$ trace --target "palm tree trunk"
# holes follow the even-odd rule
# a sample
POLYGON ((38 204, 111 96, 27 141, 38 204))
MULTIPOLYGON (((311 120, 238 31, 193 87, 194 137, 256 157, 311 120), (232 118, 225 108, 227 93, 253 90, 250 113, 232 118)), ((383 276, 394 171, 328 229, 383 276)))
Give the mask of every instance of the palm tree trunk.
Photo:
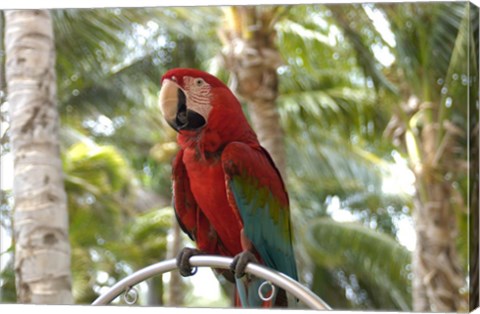
POLYGON ((223 55, 226 67, 233 75, 235 81, 233 85, 234 91, 247 102, 251 121, 260 141, 261 145, 265 147, 272 157, 281 174, 284 178, 286 162, 285 157, 284 133, 280 123, 280 117, 275 102, 278 95, 278 80, 277 69, 281 62, 281 58, 274 42, 275 32, 273 28, 273 22, 276 17, 276 8, 246 7, 230 7, 226 9, 226 19, 228 23, 220 34, 225 46, 223 55))
MULTIPOLYGON (((4 104, 6 84, 5 79, 5 57, 3 53, 1 56, 0 54, 0 106, 4 104)), ((5 23, 4 12, 0 10, 0 51, 4 52, 5 50, 4 43, 5 27, 5 23)))
POLYGON ((459 290, 463 284, 463 279, 454 241, 456 234, 455 217, 448 203, 450 194, 445 183, 435 183, 428 189, 432 199, 425 205, 417 200, 414 212, 414 219, 416 228, 417 244, 413 258, 413 305, 414 311, 428 312, 433 311, 448 312, 460 310, 464 305, 459 290))
MULTIPOLYGON (((413 311, 433 311, 448 312, 466 310, 465 300, 460 294, 460 289, 465 285, 456 246, 456 239, 458 232, 456 224, 455 210, 454 197, 452 185, 446 178, 449 167, 455 164, 452 154, 452 149, 454 145, 452 133, 444 136, 445 149, 437 145, 438 129, 436 123, 427 123, 421 131, 421 139, 417 144, 420 148, 421 159, 420 164, 414 165, 413 169, 416 177, 417 193, 414 204, 414 219, 417 242, 413 258, 413 311)), ((421 105, 432 108, 433 104, 425 104, 421 105)))
POLYGON ((22 303, 49 304, 73 304, 71 288, 70 255, 70 247, 68 235, 68 224, 67 201, 64 185, 58 133, 59 121, 56 105, 56 85, 54 40, 51 17, 48 11, 38 10, 16 10, 5 12, 6 28, 5 44, 6 50, 6 75, 11 126, 11 144, 14 161, 14 181, 13 192, 15 201, 14 210, 15 266, 18 301, 22 303))

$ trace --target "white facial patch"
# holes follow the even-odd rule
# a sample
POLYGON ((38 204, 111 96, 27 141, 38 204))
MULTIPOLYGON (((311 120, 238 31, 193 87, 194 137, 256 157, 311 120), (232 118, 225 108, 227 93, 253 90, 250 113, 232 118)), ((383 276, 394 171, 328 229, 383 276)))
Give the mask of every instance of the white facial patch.
POLYGON ((186 76, 183 79, 184 87, 187 99, 187 108, 196 112, 202 115, 208 122, 208 116, 212 108, 211 103, 211 86, 201 78, 197 78, 186 76))

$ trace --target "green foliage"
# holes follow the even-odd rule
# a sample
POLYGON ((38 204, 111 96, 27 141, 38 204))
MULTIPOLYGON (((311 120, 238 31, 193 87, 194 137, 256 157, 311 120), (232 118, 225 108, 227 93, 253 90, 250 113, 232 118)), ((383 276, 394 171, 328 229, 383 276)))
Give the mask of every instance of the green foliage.
POLYGON ((112 145, 98 145, 84 138, 71 146, 66 150, 63 158, 66 177, 65 183, 68 196, 71 225, 70 234, 72 245, 72 264, 74 283, 74 295, 78 303, 90 303, 97 297, 100 287, 111 284, 128 274, 133 269, 141 268, 165 258, 167 233, 171 222, 173 210, 169 207, 161 210, 156 209, 143 213, 137 213, 133 202, 135 185, 132 181, 132 171, 124 157, 112 145), (108 274, 103 277, 98 274, 108 274))
MULTIPOLYGON (((325 212, 324 204, 334 195, 341 197, 343 206, 366 214, 363 219, 368 224, 370 217, 391 205, 400 210, 398 198, 381 194, 382 177, 386 172, 386 166, 374 171, 381 157, 373 157, 372 152, 380 150, 380 156, 388 155, 390 146, 383 143, 380 135, 388 120, 388 110, 378 110, 375 91, 369 87, 361 68, 357 67, 356 58, 349 45, 345 44, 329 13, 320 6, 292 6, 276 26, 279 48, 287 63, 280 70, 280 97, 278 101, 283 124, 287 132, 288 153, 292 162, 289 186, 292 203, 296 208, 301 208, 305 219, 325 212), (294 162, 297 158, 303 161, 298 165, 294 162)), ((218 68, 215 57, 220 49, 219 41, 214 40, 221 13, 217 8, 174 8, 162 10, 150 9, 151 16, 127 26, 129 16, 120 16, 135 9, 101 10, 91 21, 84 23, 84 18, 97 12, 66 12, 70 17, 70 39, 80 28, 72 26, 83 25, 81 37, 98 38, 96 46, 84 45, 96 53, 85 54, 87 61, 80 61, 85 55, 80 52, 76 63, 67 68, 59 67, 59 79, 62 119, 81 133, 101 143, 114 145, 129 159, 133 174, 142 185, 148 186, 165 195, 169 195, 170 156, 173 152, 152 155, 152 147, 159 147, 163 151, 166 146, 155 146, 156 143, 171 142, 173 138, 162 121, 155 100, 159 77, 166 68, 177 66, 208 67, 216 72, 218 68), (114 22, 124 25, 117 28, 109 24, 114 22), (120 15, 108 21, 110 14, 120 15), (102 27, 88 27, 90 22, 102 27), (110 34, 96 34, 102 31, 110 34), (90 73, 93 64, 95 71, 90 73)), ((117 234, 124 241, 116 242, 102 236, 95 251, 104 261, 101 269, 116 277, 120 275, 113 265, 121 261, 135 267, 142 254, 140 247, 161 247, 162 241, 146 237, 143 246, 134 247, 140 241, 134 237, 125 238, 117 234)), ((101 230, 101 224, 109 221, 108 204, 113 200, 97 198, 95 203, 107 203, 106 207, 92 212, 84 211, 85 215, 102 216, 94 230, 101 230)), ((396 232, 390 216, 383 214, 385 223, 378 224, 391 233, 396 232)), ((112 221, 129 223, 130 218, 118 218, 125 215, 122 210, 117 210, 112 221)), ((91 223, 87 218, 73 220, 82 228, 91 223), (82 219, 88 223, 82 225, 82 219)), ((99 237, 92 237, 89 242, 94 246, 99 237)), ((106 170, 103 180, 109 177, 106 170)))
MULTIPOLYGON (((316 142, 321 143, 320 139, 313 136, 325 130, 367 150, 376 152, 382 157, 390 153, 392 145, 382 139, 382 133, 386 126, 390 117, 389 105, 380 103, 374 86, 368 76, 363 76, 363 72, 357 63, 355 51, 344 36, 332 17, 331 8, 319 5, 311 6, 293 6, 287 19, 278 22, 277 31, 279 49, 285 60, 285 65, 279 69, 280 81, 280 95, 277 101, 285 128, 292 137, 298 137, 297 132, 309 131, 316 142)), ((351 14, 356 12, 351 10, 351 14)))
MULTIPOLYGON (((318 268, 332 270, 339 269, 346 273, 354 274, 360 285, 371 291, 367 294, 369 299, 383 309, 411 311, 411 293, 409 275, 411 256, 410 252, 400 245, 392 238, 355 223, 339 223, 329 219, 319 219, 310 224, 304 238, 307 250, 318 268)), ((317 287, 321 284, 317 282, 313 284, 317 287)))
POLYGON ((84 245, 91 245, 98 242, 99 232, 110 233, 110 237, 117 232, 116 228, 105 229, 101 226, 107 225, 120 226, 122 216, 129 210, 125 205, 121 192, 126 190, 131 175, 125 160, 113 146, 99 146, 93 143, 79 142, 70 147, 65 153, 63 158, 65 175, 65 186, 69 200, 70 220, 75 223, 70 227, 71 237, 84 245), (85 228, 91 228, 97 232, 85 232, 85 228))
POLYGON ((95 262, 99 262, 98 254, 106 241, 113 241, 119 238, 121 234, 119 229, 125 214, 122 210, 124 206, 119 192, 126 187, 129 177, 127 163, 114 147, 97 145, 84 139, 70 146, 63 155, 63 159, 65 175, 65 186, 68 198, 70 225, 70 236, 72 248, 73 289, 75 299, 81 303, 89 303, 97 296, 93 290, 93 285, 99 266, 95 266, 95 262))
POLYGON ((287 183, 294 214, 300 216, 299 220, 306 223, 312 218, 325 215, 333 197, 338 197, 340 201, 340 207, 349 210, 368 226, 373 221, 378 229, 394 236, 398 230, 393 220, 411 205, 410 195, 399 190, 396 194, 384 193, 385 178, 390 176, 394 165, 383 160, 371 153, 343 138, 324 130, 316 130, 309 126, 310 133, 305 131, 296 137, 287 136, 287 153, 292 164, 288 171, 287 183), (314 143, 323 143, 318 146, 314 143))
POLYGON ((11 234, 13 219, 12 206, 13 208, 13 199, 11 190, 1 190, 0 195, 0 241, 3 241, 0 245, 0 266, 2 267, 0 270, 0 303, 14 303, 16 300, 16 295, 15 278, 13 261, 14 247, 13 241, 4 241, 6 240, 1 238, 6 234, 7 238, 11 236, 11 234), (7 243, 7 247, 3 246, 7 243))
POLYGON ((459 3, 415 4, 405 4, 400 11, 398 5, 388 4, 379 4, 378 7, 383 11, 390 22, 392 31, 395 35, 396 46, 394 52, 397 56, 397 62, 414 93, 428 100, 441 95, 440 90, 442 86, 436 82, 440 78, 444 78, 451 60, 454 46, 468 3, 457 2, 459 3))
MULTIPOLYGON (((391 195, 383 192, 384 178, 390 174, 393 145, 383 139, 383 132, 391 115, 390 107, 379 103, 377 90, 369 77, 364 76, 367 71, 361 68, 362 62, 357 62, 358 55, 342 33, 332 12, 342 11, 365 18, 360 6, 354 6, 348 10, 342 10, 343 6, 331 6, 314 5, 310 6, 293 6, 288 12, 287 18, 278 22, 276 27, 279 49, 284 56, 285 64, 279 69, 280 81, 280 95, 277 101, 283 125, 286 131, 286 142, 289 165, 287 180, 291 201, 296 213, 306 222, 312 217, 324 215, 332 197, 341 198, 341 207, 353 211, 367 226, 374 220, 379 229, 394 235, 397 231, 390 214, 386 209, 391 207, 397 214, 410 205, 409 196, 402 193, 391 195)), ((379 41, 379 36, 366 42, 370 46, 379 41)), ((362 38, 371 38, 364 34, 362 38)), ((365 25, 368 29, 374 26, 365 25)))
MULTIPOLYGON (((15 303, 17 299, 16 294, 15 279, 15 275, 13 265, 13 259, 8 263, 4 269, 0 271, 0 303, 15 303)), ((5 252, 0 252, 0 259, 6 255, 5 252)), ((9 252, 10 254, 13 252, 9 252)))
POLYGON ((170 228, 173 214, 173 208, 168 207, 161 209, 155 209, 137 216, 123 228, 123 232, 122 241, 105 243, 105 247, 111 251, 116 257, 120 261, 126 262, 133 267, 137 269, 142 268, 165 259, 167 248, 167 235, 170 228))
MULTIPOLYGON (((467 193, 468 177, 467 170, 463 165, 468 162, 470 152, 468 150, 468 135, 475 126, 468 119, 472 115, 467 104, 469 98, 478 99, 477 81, 478 77, 478 55, 474 38, 478 38, 478 10, 471 10, 470 3, 439 3, 427 6, 423 4, 408 4, 401 10, 397 10, 395 6, 384 4, 378 6, 385 14, 391 23, 392 30, 396 36, 397 48, 391 52, 396 55, 397 76, 411 83, 403 87, 418 97, 422 103, 432 102, 432 110, 419 107, 417 113, 409 119, 404 117, 405 121, 413 131, 416 143, 422 143, 423 139, 418 136, 427 125, 434 125, 438 126, 435 136, 435 143, 437 157, 442 164, 437 175, 443 176, 443 180, 451 184, 451 205, 460 231, 457 237, 457 246, 465 272, 468 264, 467 249, 467 216, 466 211, 468 200, 467 193)), ((418 158, 428 166, 429 161, 421 153, 418 158)))
MULTIPOLYGON (((472 126, 468 123, 467 98, 472 95, 469 91, 470 82, 468 64, 478 62, 472 39, 478 30, 478 16, 470 11, 468 3, 456 3, 416 4, 382 4, 339 6, 328 6, 332 11, 338 25, 347 38, 361 63, 366 77, 371 77, 377 88, 378 98, 394 116, 391 121, 397 123, 396 136, 403 136, 406 129, 410 137, 410 143, 416 145, 416 149, 407 149, 402 145, 397 143, 397 150, 409 159, 411 167, 421 164, 423 168, 437 167, 435 176, 450 183, 452 192, 451 203, 460 230, 457 240, 458 250, 464 255, 467 251, 465 245, 467 237, 465 205, 468 201, 465 194, 467 178, 466 168, 462 166, 467 160, 467 134, 472 126), (374 28, 366 17, 367 8, 385 17, 389 24, 394 40, 394 46, 381 40, 385 28, 374 28), (426 139, 422 132, 427 126, 435 128, 434 141, 436 158, 441 159, 440 166, 434 165, 424 156, 426 139), (383 67, 374 57, 375 42, 394 55, 394 63, 388 68, 383 67), (418 104, 408 104, 410 97, 418 98, 418 104), (384 78, 378 76, 378 69, 382 69, 384 78), (398 92, 390 88, 388 84, 394 84, 398 92)), ((422 174, 417 174, 417 192, 423 202, 428 203, 428 199, 422 193, 422 174)), ((465 256, 462 256, 466 270, 465 256)), ((471 77, 475 80, 476 74, 471 77)))
POLYGON ((88 178, 89 183, 87 189, 93 194, 99 196, 102 194, 111 194, 120 190, 128 183, 128 170, 126 162, 119 154, 114 146, 106 146, 89 145, 84 142, 79 142, 71 147, 66 153, 64 158, 65 168, 65 172, 68 173, 67 182, 72 185, 79 184, 84 187, 86 186, 84 180, 82 183, 82 178, 88 178))
MULTIPOLYGON (((478 15, 465 3, 296 5, 286 8, 273 27, 277 45, 285 63, 278 70, 280 95, 277 102, 285 134, 288 162, 287 182, 296 231, 308 229, 296 242, 300 251, 307 250, 315 267, 300 272, 312 276, 311 288, 335 308, 409 310, 411 301, 408 275, 409 253, 395 242, 398 229, 395 221, 408 215, 412 196, 401 191, 393 194, 384 192, 385 179, 392 176, 393 152, 406 156, 403 145, 396 146, 384 133, 391 118, 398 115, 401 123, 408 125, 412 116, 404 115, 398 105, 403 95, 412 93, 441 104, 438 114, 440 122, 451 117, 454 124, 467 134, 465 81, 463 75, 472 70, 465 67, 466 55, 478 56, 478 51, 468 45, 478 34, 478 15), (334 199, 338 199, 340 208, 353 214, 360 224, 343 224, 315 218, 332 215, 330 208, 334 199), (384 15, 394 36, 394 45, 385 40, 367 12, 367 8, 384 15), (382 64, 374 53, 380 47, 395 56, 392 66, 382 64), (391 238, 368 229, 364 226, 388 234, 391 238), (473 23, 473 29, 468 28, 469 17, 473 23)), ((180 66, 207 69, 228 82, 228 73, 223 69, 219 54, 222 47, 217 35, 223 16, 221 7, 163 8, 53 10, 57 55, 58 93, 66 186, 69 204, 75 298, 77 303, 90 303, 98 294, 101 287, 110 285, 134 270, 165 258, 166 240, 173 209, 164 206, 170 198, 170 162, 176 151, 175 136, 163 122, 156 100, 161 76, 167 69, 180 66), (139 206, 146 194, 158 197, 139 206)), ((6 268, 0 289, 11 292, 13 268, 6 268)), ((467 177, 459 175, 455 189, 466 201, 467 177)), ((458 204, 460 227, 466 228, 466 216, 458 204)), ((458 239, 459 247, 467 247, 462 232, 458 239)), ((465 147, 465 136, 458 136, 458 145, 465 147)), ((463 150, 457 150, 456 157, 465 160, 463 150)), ((479 96, 471 89, 470 98, 479 96)))

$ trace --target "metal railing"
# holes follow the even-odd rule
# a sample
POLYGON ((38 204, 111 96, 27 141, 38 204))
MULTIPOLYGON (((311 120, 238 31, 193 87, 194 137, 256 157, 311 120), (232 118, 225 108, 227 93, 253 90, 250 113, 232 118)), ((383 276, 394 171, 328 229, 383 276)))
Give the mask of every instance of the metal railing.
MULTIPOLYGON (((311 291, 296 281, 285 275, 279 272, 258 264, 249 263, 246 268, 245 272, 263 279, 276 286, 283 289, 298 299, 311 309, 324 310, 331 310, 331 308, 321 299, 311 291)), ((177 268, 175 259, 169 259, 146 267, 128 276, 121 280, 100 296, 91 305, 105 305, 110 303, 117 297, 123 293, 127 293, 137 284, 151 277, 178 269, 177 268)), ((199 255, 190 258, 190 264, 194 267, 204 267, 228 269, 233 259, 232 258, 208 255, 199 255)))

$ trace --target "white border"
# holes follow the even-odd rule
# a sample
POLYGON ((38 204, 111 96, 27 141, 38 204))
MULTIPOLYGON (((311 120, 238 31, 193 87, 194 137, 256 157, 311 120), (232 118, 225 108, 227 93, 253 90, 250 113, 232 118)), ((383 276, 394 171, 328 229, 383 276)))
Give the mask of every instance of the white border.
MULTIPOLYGON (((405 1, 399 0, 373 0, 369 1, 355 0, 323 0, 318 1, 312 0, 259 0, 255 1, 249 0, 232 0, 228 1, 222 0, 175 0, 174 5, 172 1, 158 0, 116 0, 114 1, 102 0, 61 0, 35 1, 31 0, 0 0, 0 9, 42 9, 65 8, 92 8, 115 7, 150 7, 173 6, 198 6, 221 5, 269 5, 278 4, 282 5, 293 4, 330 3, 354 3, 377 2, 431 2, 427 0, 409 0, 405 1)), ((106 313, 125 314, 138 314, 189 313, 193 312, 200 313, 219 314, 234 313, 238 311, 241 313, 264 313, 264 310, 249 310, 209 308, 173 308, 151 307, 129 307, 119 306, 97 307, 85 305, 66 306, 62 305, 32 305, 0 304, 1 313, 28 313, 63 314, 67 312, 74 314, 84 314, 85 310, 90 314, 102 314, 106 313)), ((394 313, 396 312, 364 311, 333 311, 337 313, 394 313)), ((295 310, 289 310, 288 313, 307 313, 311 311, 295 310)), ((475 5, 480 7, 480 0, 469 0, 475 5)), ((480 308, 478 308, 471 313, 480 314, 480 308)), ((437 0, 434 2, 449 2, 452 0, 437 0)))

